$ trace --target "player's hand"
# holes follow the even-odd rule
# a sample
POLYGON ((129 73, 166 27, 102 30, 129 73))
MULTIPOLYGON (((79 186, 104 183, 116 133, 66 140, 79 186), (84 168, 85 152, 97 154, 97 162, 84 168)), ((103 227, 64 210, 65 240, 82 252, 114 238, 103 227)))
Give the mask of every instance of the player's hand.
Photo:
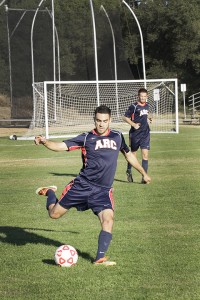
POLYGON ((38 135, 40 136, 36 136, 34 140, 35 144, 38 145, 43 144, 43 146, 46 142, 46 138, 44 136, 38 135))
POLYGON ((152 118, 151 118, 148 119, 151 124, 153 120, 152 118))
POLYGON ((141 125, 140 123, 135 123, 134 127, 135 129, 139 129, 141 125))
POLYGON ((147 185, 148 184, 151 182, 151 178, 146 174, 146 176, 145 174, 143 178, 147 185))

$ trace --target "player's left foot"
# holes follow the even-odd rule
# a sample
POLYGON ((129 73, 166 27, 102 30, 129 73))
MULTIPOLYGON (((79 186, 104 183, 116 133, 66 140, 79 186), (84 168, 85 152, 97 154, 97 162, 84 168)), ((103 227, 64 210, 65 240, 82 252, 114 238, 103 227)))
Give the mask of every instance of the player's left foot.
POLYGON ((47 196, 46 195, 47 191, 49 190, 53 190, 55 193, 57 190, 57 186, 48 186, 46 187, 41 187, 36 190, 36 194, 39 195, 47 196))
POLYGON ((116 262, 112 261, 110 261, 109 262, 108 257, 105 257, 101 258, 93 263, 94 265, 98 265, 111 266, 116 265, 116 262))

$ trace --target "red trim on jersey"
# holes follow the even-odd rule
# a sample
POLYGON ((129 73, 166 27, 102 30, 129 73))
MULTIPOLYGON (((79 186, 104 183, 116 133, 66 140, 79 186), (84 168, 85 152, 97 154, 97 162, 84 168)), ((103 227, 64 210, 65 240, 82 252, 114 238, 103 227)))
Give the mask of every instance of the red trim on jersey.
POLYGON ((71 151, 76 150, 82 148, 81 146, 70 146, 72 147, 68 147, 68 151, 71 151))
POLYGON ((131 119, 133 122, 134 118, 134 112, 131 116, 131 119))
POLYGON ((84 166, 86 166, 87 160, 87 155, 86 157, 87 152, 85 148, 86 147, 82 147, 81 149, 82 153, 83 161, 84 166))
MULTIPOLYGON (((93 129, 92 132, 94 135, 100 136, 102 135, 99 135, 96 131, 96 129, 93 129)), ((108 136, 110 133, 110 129, 108 127, 108 133, 105 135, 103 136, 108 136)))
POLYGON ((142 103, 138 101, 137 103, 141 106, 145 106, 146 105, 146 101, 145 103, 142 103))
POLYGON ((112 206, 113 211, 114 209, 114 202, 113 193, 113 189, 112 187, 109 191, 109 196, 112 206))
POLYGON ((92 132, 94 135, 98 135, 95 130, 94 128, 92 131, 92 132))

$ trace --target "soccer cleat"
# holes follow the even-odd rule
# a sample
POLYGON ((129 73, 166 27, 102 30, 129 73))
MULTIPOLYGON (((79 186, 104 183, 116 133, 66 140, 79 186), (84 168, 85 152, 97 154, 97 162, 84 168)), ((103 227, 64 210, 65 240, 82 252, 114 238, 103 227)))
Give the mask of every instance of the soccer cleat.
POLYGON ((110 261, 109 262, 108 257, 105 257, 101 258, 93 263, 94 265, 98 265, 111 266, 116 265, 116 262, 112 261, 110 261))
POLYGON ((133 179, 132 174, 130 170, 126 170, 128 171, 126 173, 128 182, 133 182, 133 179))
POLYGON ((41 187, 36 190, 36 194, 39 195, 47 196, 46 195, 47 191, 50 190, 54 191, 55 193, 57 190, 57 186, 49 186, 47 187, 41 187))

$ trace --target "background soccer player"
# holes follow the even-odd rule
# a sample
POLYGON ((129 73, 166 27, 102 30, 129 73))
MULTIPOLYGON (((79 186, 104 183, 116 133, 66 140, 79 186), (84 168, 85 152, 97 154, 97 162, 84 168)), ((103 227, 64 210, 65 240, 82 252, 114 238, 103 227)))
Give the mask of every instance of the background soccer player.
POLYGON ((98 248, 94 264, 99 265, 115 265, 116 263, 108 260, 105 254, 108 248, 112 238, 112 233, 114 214, 114 201, 112 193, 112 186, 114 179, 119 151, 123 153, 128 162, 143 175, 144 179, 148 184, 151 180, 139 163, 134 155, 133 156, 128 147, 125 143, 123 135, 118 131, 112 130, 109 128, 111 120, 111 110, 106 106, 103 105, 96 108, 94 116, 95 128, 91 131, 77 136, 77 137, 60 142, 56 142, 48 140, 41 136, 35 137, 35 145, 43 144, 46 148, 55 151, 69 151, 77 149, 85 149, 84 153, 85 163, 78 176, 65 187, 59 200, 57 200, 55 193, 57 187, 53 186, 37 188, 36 194, 47 196, 47 209, 51 218, 56 219, 64 215, 70 208, 74 207, 79 211, 92 210, 94 214, 98 216, 101 225, 101 229, 98 240, 98 248))
MULTIPOLYGON (((138 100, 131 105, 129 107, 123 116, 123 120, 128 123, 131 127, 129 133, 129 138, 131 150, 135 157, 138 149, 141 148, 142 158, 142 166, 147 174, 148 168, 148 153, 150 149, 150 131, 148 119, 151 123, 152 119, 148 117, 149 113, 149 105, 147 101, 148 96, 148 92, 145 88, 141 88, 138 92, 138 100)), ((127 168, 127 178, 129 182, 133 182, 131 167, 131 165, 128 161, 127 168)), ((146 183, 143 177, 141 183, 146 183)))

